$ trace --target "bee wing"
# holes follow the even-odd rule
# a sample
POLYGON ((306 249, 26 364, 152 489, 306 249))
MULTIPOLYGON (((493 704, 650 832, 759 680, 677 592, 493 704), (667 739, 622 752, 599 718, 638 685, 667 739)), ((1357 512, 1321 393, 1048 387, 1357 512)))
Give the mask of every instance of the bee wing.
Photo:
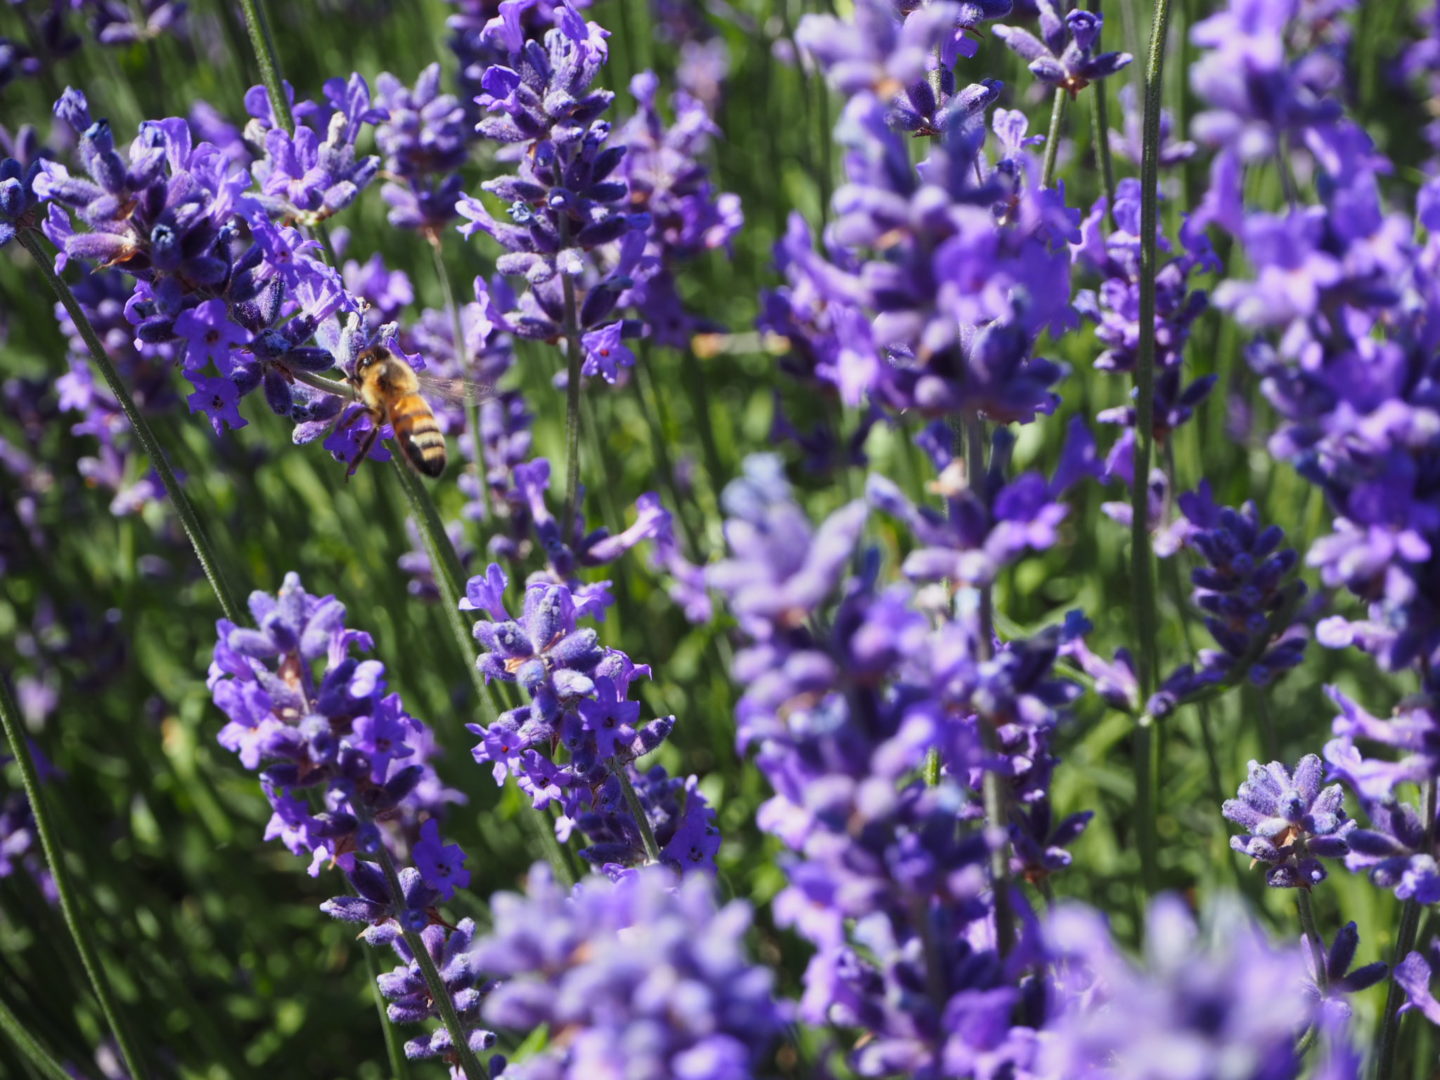
POLYGON ((477 405, 495 396, 495 388, 491 382, 460 377, 447 377, 434 375, 421 371, 416 373, 421 391, 426 396, 457 405, 477 405))

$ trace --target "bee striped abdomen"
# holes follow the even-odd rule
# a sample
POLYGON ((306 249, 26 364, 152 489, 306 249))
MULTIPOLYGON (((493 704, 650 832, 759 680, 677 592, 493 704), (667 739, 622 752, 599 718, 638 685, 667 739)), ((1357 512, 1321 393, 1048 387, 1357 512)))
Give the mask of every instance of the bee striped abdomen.
POLYGON ((423 397, 416 392, 405 395, 395 402, 390 412, 390 418, 397 442, 408 460, 418 471, 432 478, 438 477, 444 470, 447 458, 444 437, 430 407, 423 397))

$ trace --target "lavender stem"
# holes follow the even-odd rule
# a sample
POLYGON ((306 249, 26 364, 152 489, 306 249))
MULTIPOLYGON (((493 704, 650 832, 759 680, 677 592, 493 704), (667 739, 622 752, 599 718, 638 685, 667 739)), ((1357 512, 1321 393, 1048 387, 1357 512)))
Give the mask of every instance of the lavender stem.
MULTIPOLYGON (((1138 354, 1136 365, 1136 430, 1132 492, 1132 551, 1138 670, 1142 701, 1148 701, 1156 683, 1158 623, 1148 516, 1148 481, 1154 441, 1153 421, 1158 203, 1158 176, 1163 65, 1169 13, 1169 0, 1156 0, 1153 12, 1149 55, 1146 68, 1141 173, 1141 257, 1138 354)), ((1143 722, 1136 729, 1135 751, 1140 789, 1136 803, 1142 876, 1147 893, 1154 894, 1158 884, 1156 817, 1159 812, 1159 745, 1154 723, 1143 722)))
POLYGON ((28 228, 22 228, 16 237, 29 253, 69 315, 108 387, 117 400, 157 474, 166 492, 226 618, 237 623, 242 617, 242 610, 236 602, 193 507, 174 474, 153 431, 135 404, 132 396, 111 361, 86 314, 64 280, 55 271, 39 242, 39 234, 28 228))
POLYGON ((1066 90, 1056 86, 1052 100, 1052 109, 1043 162, 1040 184, 1041 188, 1048 188, 1052 184, 1058 153, 1058 146, 1067 97, 1066 90))
POLYGON ((0 1029, 21 1052, 29 1063, 33 1066, 48 1080, 72 1080, 71 1076, 31 1037, 30 1033, 4 1002, 0 999, 0 1029))
MULTIPOLYGON (((1386 1000, 1381 1022, 1376 1059, 1375 1080, 1392 1080, 1397 1073, 1396 1065, 1401 1019, 1399 1009, 1408 997, 1394 976, 1394 971, 1413 949, 1421 913, 1421 904, 1413 897, 1403 902, 1386 1000)), ((1426 850, 1432 850, 1436 830, 1437 780, 1431 779, 1423 784, 1423 798, 1427 841, 1426 850)))
POLYGON ((294 133, 294 121, 279 72, 277 56, 269 26, 259 0, 240 0, 249 37, 274 114, 286 133, 294 133))
POLYGON ((90 924, 80 910, 77 891, 55 834, 39 782, 39 778, 17 707, 10 693, 7 679, 0 674, 0 720, 21 775, 22 784, 55 886, 64 919, 106 1021, 115 1039, 129 1075, 141 1080, 147 1075, 128 1027, 124 1022, 90 933, 90 924))
MULTIPOLYGON (((465 1031, 455 1010, 453 1001, 419 933, 405 925, 404 921, 397 919, 405 940, 419 967, 432 999, 450 1036, 459 1065, 467 1080, 489 1080, 489 1073, 469 1046, 465 1031)), ((404 893, 389 852, 382 844, 377 851, 377 858, 385 876, 391 899, 397 911, 403 910, 404 893)))
POLYGON ((611 770, 618 780, 627 806, 635 820, 645 849, 648 862, 658 864, 660 860, 660 850, 647 816, 635 790, 623 766, 616 762, 612 762, 611 770))

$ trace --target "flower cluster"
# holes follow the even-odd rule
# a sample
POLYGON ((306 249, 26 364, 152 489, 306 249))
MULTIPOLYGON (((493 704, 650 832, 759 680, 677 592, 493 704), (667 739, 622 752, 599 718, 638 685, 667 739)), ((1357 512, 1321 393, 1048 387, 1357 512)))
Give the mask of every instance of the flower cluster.
MULTIPOLYGON (((1081 224, 1081 241, 1074 247, 1075 261, 1102 276, 1098 290, 1082 290, 1076 296, 1076 309, 1097 325, 1096 337, 1105 347, 1094 364, 1098 369, 1129 374, 1135 370, 1140 334, 1139 320, 1141 279, 1140 183, 1127 177, 1118 184, 1113 210, 1102 196, 1081 224), (1107 212, 1114 225, 1105 230, 1107 212)), ((1152 428, 1155 439, 1162 442, 1193 415, 1193 410, 1208 396, 1216 377, 1203 376, 1186 383, 1182 375, 1183 354, 1193 324, 1209 307, 1206 293, 1189 289, 1188 280, 1193 273, 1219 266, 1203 232, 1182 232, 1183 251, 1165 261, 1155 272, 1155 365, 1152 428)), ((1136 421, 1133 405, 1100 412, 1099 420, 1133 428, 1136 421)), ((1171 246, 1163 236, 1156 237, 1162 252, 1171 246)))
POLYGON ((1302 1074, 1295 1043, 1316 1013, 1313 999, 1300 992, 1305 970, 1298 947, 1277 948, 1234 906, 1212 911, 1210 921, 1219 932, 1209 949, 1181 899, 1164 895, 1151 904, 1146 923, 1144 967, 1137 967, 1115 948, 1102 915, 1079 905, 1062 906, 1049 918, 1045 933, 1048 950, 1060 965, 1059 1010, 1042 1045, 1037 1075, 1055 1080, 1080 1075, 1154 1076, 1158 1060, 1173 1064, 1173 1076, 1207 1076, 1223 1061, 1226 1075, 1281 1080, 1302 1074))
POLYGON ((628 212, 626 181, 616 173, 626 150, 610 143, 610 125, 601 119, 613 100, 613 93, 592 88, 607 57, 606 32, 568 5, 556 10, 556 26, 545 33, 543 44, 527 37, 513 19, 498 15, 488 26, 509 51, 508 63, 488 67, 478 101, 487 114, 476 126, 481 135, 518 151, 519 172, 487 181, 482 188, 508 206, 509 223, 497 219, 481 199, 462 194, 457 209, 468 221, 459 228, 467 238, 479 230, 490 236, 506 251, 495 263, 500 273, 523 277, 529 287, 508 312, 496 308, 493 318, 499 326, 522 337, 552 342, 579 337, 583 350, 582 372, 614 382, 634 358, 621 339, 639 331, 612 317, 623 292, 630 287, 644 257, 646 214, 628 212))
MULTIPOLYGON (((292 572, 276 595, 252 592, 249 605, 255 628, 241 627, 223 618, 217 624, 218 639, 208 679, 216 703, 229 719, 217 738, 249 769, 257 770, 273 812, 265 834, 300 855, 309 855, 312 876, 328 865, 343 869, 355 894, 329 899, 321 908, 335 918, 365 924, 364 936, 373 946, 391 945, 402 958, 402 967, 379 981, 393 1021, 415 1022, 439 1015, 402 933, 416 930, 435 958, 476 1049, 493 1043, 493 1035, 476 1027, 481 994, 466 956, 472 924, 451 929, 434 909, 470 883, 463 850, 440 837, 438 819, 447 803, 461 796, 442 787, 427 760, 436 747, 426 727, 404 711, 398 693, 387 693, 385 664, 349 655, 373 647, 369 634, 344 627, 345 609, 334 597, 311 597, 292 572), (409 863, 398 871, 398 894, 388 879, 396 871, 384 868, 396 858, 409 863)), ((406 1046, 411 1058, 446 1056, 453 1049, 443 1028, 406 1046)))
POLYGON ((842 507, 814 531, 796 504, 774 458, 758 457, 724 493, 731 558, 709 568, 708 581, 725 599, 751 642, 736 657, 733 675, 746 689, 737 708, 738 738, 777 793, 759 812, 760 827, 778 835, 793 852, 775 911, 818 949, 806 972, 802 1014, 807 1021, 861 1027, 867 1034, 852 1055, 860 1074, 948 1075, 981 1061, 1018 1068, 1028 1062, 1037 1014, 1007 975, 994 905, 997 884, 985 873, 991 842, 983 831, 955 825, 981 816, 977 791, 996 773, 1017 813, 1009 830, 1017 873, 1037 883, 1069 861, 1063 848, 1084 830, 1086 814, 1054 825, 1046 788, 1054 761, 1048 742, 1075 687, 1053 676, 1060 634, 995 644, 974 606, 904 586, 880 584, 874 554, 861 557, 859 575, 845 580, 868 514, 864 502, 842 507), (931 784, 920 773, 931 755, 944 767, 931 784), (1013 1029, 1008 1018, 1016 1009, 1024 1019, 1013 1029))
POLYGON ((434 237, 456 217, 455 205, 461 191, 461 179, 456 170, 465 162, 473 127, 456 97, 440 92, 440 68, 438 63, 427 66, 420 74, 412 91, 388 72, 377 79, 376 106, 388 114, 376 129, 376 143, 386 153, 385 170, 394 177, 382 189, 382 195, 391 208, 387 219, 396 227, 416 229, 434 237))
POLYGON ((1100 53, 1096 51, 1103 22, 1102 16, 1092 11, 1074 9, 1061 17, 1051 0, 1036 0, 1041 33, 1039 37, 1020 27, 998 26, 995 34, 1026 62, 1031 73, 1041 82, 1067 92, 1073 97, 1091 83, 1112 75, 1130 64, 1134 58, 1129 54, 1117 52, 1100 53))
POLYGON ((557 835, 565 842, 576 825, 593 843, 580 853, 593 864, 615 870, 649 861, 649 832, 663 862, 681 868, 712 867, 719 839, 708 804, 692 781, 683 785, 684 807, 676 806, 680 788, 657 767, 642 776, 633 763, 657 748, 675 726, 673 715, 640 722, 641 704, 629 700, 631 683, 651 672, 618 650, 601 646, 596 630, 578 626, 579 619, 603 614, 605 584, 572 590, 567 584, 538 581, 526 587, 523 612, 518 619, 510 618, 503 599, 508 580, 499 566, 492 563, 484 576, 470 579, 462 608, 481 611, 492 617, 475 625, 475 635, 484 650, 476 664, 487 680, 515 684, 526 692, 530 703, 505 711, 487 726, 467 725, 482 740, 472 751, 477 762, 489 763, 498 784, 512 774, 537 811, 558 805, 557 835), (635 793, 646 820, 637 822, 629 796, 635 793))
POLYGON ((647 71, 634 77, 630 87, 639 109, 615 135, 615 141, 626 148, 619 170, 627 183, 630 205, 650 218, 644 259, 652 265, 621 302, 634 307, 656 343, 684 348, 694 332, 713 328, 686 312, 678 291, 677 273, 681 264, 711 250, 726 249, 744 222, 738 197, 729 193, 715 194, 706 167, 699 159, 718 130, 702 102, 680 91, 672 99, 674 118, 668 123, 661 117, 658 101, 659 79, 647 71))
POLYGON ((566 1034, 535 1055, 503 1067, 505 1080, 572 1080, 616 1074, 639 1080, 687 1077, 697 1080, 748 1080, 759 1075, 762 1060, 787 1018, 772 994, 773 973, 747 959, 743 943, 752 913, 743 900, 718 905, 713 881, 703 874, 677 879, 665 868, 651 867, 616 882, 591 876, 570 893, 556 884, 542 865, 531 870, 525 894, 501 893, 492 898, 493 928, 473 944, 472 962, 503 980, 484 1002, 483 1018, 497 1027, 526 1032, 545 1027, 566 1034))
POLYGON ((1307 587, 1291 574, 1300 559, 1294 549, 1280 548, 1285 532, 1278 526, 1260 527, 1256 506, 1249 502, 1240 510, 1215 506, 1204 489, 1179 496, 1179 504, 1187 520, 1183 533, 1184 543, 1204 558, 1205 565, 1192 570, 1193 602, 1203 613, 1203 623, 1220 649, 1200 651, 1197 665, 1184 665, 1168 676, 1146 708, 1153 716, 1165 716, 1187 699, 1210 687, 1235 684, 1242 678, 1262 687, 1301 662, 1308 637, 1301 605, 1307 587))
MULTIPOLYGON (((369 634, 344 627, 345 607, 333 597, 312 597, 292 572, 276 595, 253 592, 249 607, 256 627, 241 627, 223 619, 217 623, 218 640, 207 680, 216 702, 229 719, 218 740, 249 769, 260 771, 261 784, 274 809, 266 836, 279 839, 295 854, 309 856, 312 876, 327 864, 354 871, 358 854, 373 854, 383 846, 398 853, 427 845, 420 816, 440 814, 444 802, 420 797, 439 788, 423 749, 429 743, 422 724, 404 711, 398 694, 387 693, 384 663, 350 656, 352 649, 367 651, 373 646, 369 634), (318 791, 323 808, 316 810, 306 796, 318 791)), ((446 898, 469 877, 427 878, 428 907, 438 895, 446 898)))
POLYGON ((1055 190, 1041 187, 1037 165, 1027 152, 1023 115, 1001 111, 993 119, 999 145, 993 165, 985 156, 984 112, 999 90, 992 82, 948 94, 944 57, 957 32, 957 19, 992 17, 987 5, 928 4, 897 22, 892 5, 872 0, 859 6, 856 24, 807 16, 797 36, 849 100, 836 135, 845 148, 846 183, 837 193, 823 254, 815 250, 803 225, 793 224, 777 254, 789 286, 768 298, 763 328, 788 338, 812 376, 850 405, 869 403, 928 415, 963 414, 1002 422, 1027 421, 1058 403, 1050 389, 1064 369, 1032 354, 1041 330, 1058 332, 1074 322, 1069 302, 1069 250, 1078 219, 1055 190), (931 135, 930 156, 917 168, 910 166, 904 131, 931 135), (934 63, 942 65, 935 85, 926 77, 934 63))
POLYGON ((1337 784, 1321 788, 1323 766, 1316 754, 1303 757, 1292 772, 1276 761, 1264 766, 1251 760, 1248 780, 1240 786, 1236 799, 1226 801, 1221 810, 1226 818, 1252 831, 1230 839, 1231 848, 1269 866, 1265 879, 1272 888, 1312 888, 1328 875, 1315 856, 1340 857, 1348 852, 1346 837, 1356 827, 1343 808, 1343 789, 1337 784))

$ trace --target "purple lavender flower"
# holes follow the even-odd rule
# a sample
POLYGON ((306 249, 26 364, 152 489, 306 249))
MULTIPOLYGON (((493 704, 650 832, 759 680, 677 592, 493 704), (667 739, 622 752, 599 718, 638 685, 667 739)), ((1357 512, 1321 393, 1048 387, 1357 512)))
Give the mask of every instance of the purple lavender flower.
POLYGON ((71 175, 66 166, 46 160, 35 182, 35 194, 76 211, 88 231, 73 233, 65 216, 46 229, 66 257, 98 260, 103 266, 118 266, 155 287, 182 293, 201 287, 221 285, 231 270, 223 242, 234 216, 247 208, 247 174, 229 169, 227 160, 210 144, 192 145, 188 126, 179 118, 143 123, 126 162, 117 151, 107 120, 92 121, 86 99, 79 91, 68 89, 55 106, 56 114, 80 136, 78 153, 89 179, 71 175))
POLYGON ((115 0, 92 0, 88 4, 93 32, 99 43, 107 45, 129 45, 137 42, 150 41, 166 33, 183 34, 185 27, 184 18, 189 4, 172 0, 145 0, 139 4, 131 4, 115 0))
POLYGON ((468 121, 464 109, 454 96, 439 92, 440 70, 438 63, 427 66, 418 77, 413 91, 387 72, 378 77, 375 105, 389 117, 376 128, 376 143, 386 155, 385 169, 403 182, 387 181, 381 195, 391 207, 388 220, 397 227, 418 229, 438 240, 439 232, 454 219, 461 186, 457 170, 466 160, 474 121, 468 121))
POLYGON ((1346 996, 1366 989, 1380 981, 1387 974, 1388 964, 1377 961, 1351 970, 1359 942, 1359 937, 1355 922, 1351 921, 1337 931, 1328 950, 1324 950, 1324 979, 1326 990, 1320 990, 1320 973, 1314 969, 1314 957, 1311 949, 1306 947, 1305 954, 1310 976, 1306 986, 1328 1018, 1347 1020, 1353 1011, 1346 996))
POLYGON ((1440 716, 1432 695, 1418 694, 1403 699, 1396 705, 1390 718, 1382 718, 1371 714, 1334 686, 1327 686, 1326 692, 1341 711, 1333 723, 1333 733, 1338 737, 1327 746, 1326 755, 1338 775, 1342 775, 1362 799, 1378 802, 1390 802, 1398 785, 1406 783, 1424 783, 1440 774, 1440 716), (1356 739, 1391 747, 1402 755, 1398 761, 1361 756, 1355 746, 1356 739))
MULTIPOLYGON (((487 979, 474 960, 475 923, 466 917, 452 929, 433 923, 418 932, 450 996, 458 1018, 467 1031, 467 1045, 478 1054, 495 1045, 496 1034, 481 1027, 480 1012, 488 995, 496 987, 494 981, 487 979)), ((387 934, 366 936, 386 938, 401 960, 401 965, 377 978, 377 984, 389 1003, 386 1014, 395 1023, 419 1023, 438 1015, 419 964, 406 941, 392 929, 387 934)), ((448 1029, 441 1025, 427 1035, 407 1040, 403 1049, 409 1060, 441 1060, 455 1067, 454 1044, 448 1029)))
POLYGON ((1294 1044, 1316 1013, 1316 1002, 1303 992, 1304 968, 1300 948, 1276 949, 1234 904, 1212 910, 1209 922, 1217 932, 1202 938, 1182 900, 1164 895, 1152 902, 1146 921, 1145 964, 1138 967, 1118 951, 1100 914, 1076 905, 1061 906, 1047 921, 1046 942, 1064 987, 1058 996, 1061 1009, 1039 1050, 1038 1075, 1057 1078, 1094 1074, 1142 1077, 1155 1076, 1156 1062, 1166 1061, 1167 1076, 1212 1076, 1217 1062, 1224 1062, 1226 1074, 1256 1080, 1288 1080, 1301 1072, 1294 1044))
POLYGON ((546 31, 556 24, 559 13, 566 7, 578 10, 588 8, 591 0, 535 0, 529 3, 510 3, 501 11, 502 0, 450 0, 458 10, 447 18, 447 25, 452 33, 449 44, 459 62, 457 77, 462 102, 472 123, 479 120, 482 114, 471 102, 484 91, 484 74, 493 65, 507 63, 514 50, 509 44, 516 34, 537 41, 542 40, 546 31))
POLYGON ((374 823, 378 816, 397 826, 440 808, 420 805, 413 796, 432 767, 408 761, 417 755, 411 741, 423 726, 403 711, 398 694, 385 694, 385 665, 348 656, 351 648, 370 649, 370 635, 343 627, 345 608, 333 597, 315 598, 306 593, 297 576, 289 573, 278 595, 252 593, 249 606, 258 629, 244 628, 222 619, 208 682, 216 702, 229 719, 218 740, 249 769, 260 770, 262 785, 274 809, 266 838, 280 838, 293 853, 310 856, 312 876, 326 863, 353 870, 357 855, 397 844, 397 837, 374 823), (319 790, 320 806, 311 806, 304 795, 319 790))
POLYGON ((1201 666, 1222 672, 1226 678, 1234 678, 1245 665, 1250 682, 1264 686, 1281 672, 1300 663, 1306 638, 1302 625, 1290 621, 1306 591, 1304 583, 1288 578, 1299 559, 1294 549, 1280 549, 1285 532, 1275 524, 1261 530, 1253 501, 1239 511, 1223 506, 1215 515, 1213 506, 1191 495, 1181 495, 1179 503, 1196 528, 1185 542, 1202 555, 1208 565, 1192 570, 1193 600, 1205 613, 1204 624, 1224 652, 1201 654, 1201 666))
MULTIPOLYGON (((1440 1003, 1429 988, 1433 970, 1432 965, 1421 952, 1411 951, 1396 967, 1394 974, 1395 981, 1404 990, 1407 999, 1400 1009, 1401 1013, 1417 1009, 1432 1024, 1440 1025, 1440 1003)), ((1435 956, 1435 947, 1432 943, 1431 952, 1435 956)))
MULTIPOLYGON (((1076 296, 1076 310, 1097 324, 1097 337, 1106 347, 1094 365, 1103 371, 1133 372, 1141 333, 1138 323, 1141 273, 1140 196, 1139 182, 1127 177, 1117 187, 1113 214, 1114 228, 1105 234, 1107 200, 1099 199, 1081 225, 1081 240, 1073 249, 1077 261, 1103 275, 1099 290, 1083 290, 1076 296)), ((1209 308, 1206 293, 1188 288, 1190 274, 1219 265, 1204 235, 1181 232, 1184 251, 1166 260, 1156 273, 1155 347, 1156 381, 1154 392, 1153 433, 1157 440, 1166 440, 1192 413, 1214 385, 1214 376, 1201 377, 1185 384, 1182 373, 1183 355, 1194 321, 1209 308)), ((1134 406, 1102 411, 1100 421, 1134 427, 1134 406)), ((1162 235, 1156 241, 1163 252, 1172 247, 1162 235)))
POLYGON ((635 283, 623 302, 634 306, 657 343, 683 348, 695 332, 715 328, 687 313, 680 299, 675 277, 680 264, 713 249, 729 250, 731 241, 744 223, 738 196, 714 192, 706 166, 698 160, 718 130, 702 102, 681 92, 672 98, 674 120, 667 124, 660 115, 658 101, 659 79, 647 71, 632 78, 630 89, 640 108, 614 136, 626 149, 619 170, 628 187, 630 206, 649 215, 649 233, 645 257, 658 268, 635 283))
MULTIPOLYGON (((327 114, 313 113, 322 126, 317 130, 301 122, 291 134, 272 122, 263 134, 264 158, 256 162, 252 172, 262 188, 257 200, 269 213, 309 225, 321 222, 351 204, 380 169, 380 158, 372 156, 357 157, 356 146, 362 126, 376 124, 388 118, 384 109, 372 106, 369 86, 359 74, 352 74, 347 80, 329 79, 323 86, 331 111, 327 114)), ((255 137, 250 127, 246 137, 255 137)))
POLYGON ((475 966, 502 979, 486 998, 481 1012, 488 1023, 525 1034, 544 1025, 568 1035, 504 1071, 513 1080, 571 1080, 622 1073, 637 1080, 665 1080, 680 1076, 703 1080, 745 1080, 758 1075, 762 1056, 779 1034, 786 1013, 772 996, 772 973, 746 958, 743 939, 750 923, 750 909, 742 900, 719 906, 709 876, 691 875, 679 880, 659 866, 635 872, 616 882, 588 877, 572 894, 556 885, 542 865, 530 872, 525 896, 504 892, 492 898, 493 928, 476 942, 471 957, 475 966))
POLYGON ((1030 71, 1042 82, 1075 95, 1090 83, 1109 77, 1133 62, 1131 54, 1121 52, 1097 53, 1096 48, 1104 20, 1099 13, 1083 10, 1071 10, 1062 19, 1051 0, 1036 0, 1040 22, 1040 38, 1019 27, 997 26, 993 33, 1027 62, 1030 71))
POLYGON ((30 223, 30 212, 36 203, 34 183, 41 171, 42 161, 38 157, 26 165, 13 158, 7 157, 0 161, 0 247, 5 246, 14 238, 18 229, 30 223))
POLYGON ((647 861, 640 823, 635 820, 621 786, 626 783, 638 788, 647 826, 662 847, 662 860, 678 868, 712 867, 718 836, 706 801, 693 782, 683 785, 684 808, 677 802, 682 789, 672 784, 658 766, 642 777, 633 762, 655 750, 672 730, 676 719, 672 715, 641 723, 639 703, 628 700, 632 682, 651 673, 620 651, 601 646, 595 629, 578 627, 578 618, 604 611, 593 589, 574 593, 568 585, 534 582, 526 590, 523 616, 511 620, 502 601, 508 577, 493 563, 484 576, 471 578, 461 608, 486 612, 492 619, 476 623, 475 634, 484 651, 476 663, 486 678, 517 683, 531 698, 530 704, 504 712, 487 726, 467 725, 482 740, 471 752, 478 763, 490 763, 497 784, 513 773, 537 811, 556 803, 562 814, 555 827, 563 842, 577 825, 593 843, 580 853, 596 866, 628 867, 647 861))
POLYGON ((1325 879, 1327 873, 1316 856, 1339 857, 1348 853, 1346 837, 1356 826, 1344 810, 1342 788, 1337 784, 1320 789, 1324 769, 1318 756, 1311 754, 1301 758, 1293 773, 1277 761, 1262 767, 1256 760, 1249 763, 1249 779, 1241 785, 1236 798, 1225 802, 1221 811, 1225 817, 1250 831, 1230 839, 1231 848, 1269 866, 1266 872, 1267 885, 1280 888, 1311 888, 1325 879))
POLYGON ((1065 372, 1061 366, 1032 354, 1042 328, 1056 332, 1071 324, 1068 242, 1075 239, 1075 214, 1065 209, 1056 191, 1038 187, 1038 169, 1026 150, 1022 115, 999 112, 994 120, 1003 158, 988 170, 981 152, 985 134, 978 118, 955 116, 932 142, 928 161, 912 169, 908 150, 881 101, 867 92, 852 98, 837 130, 846 154, 847 183, 835 194, 835 220, 827 235, 826 257, 818 256, 798 229, 787 235, 784 252, 791 290, 769 302, 764 327, 801 341, 815 375, 831 383, 847 405, 869 401, 893 409, 913 409, 927 416, 967 413, 1002 422, 1025 422, 1054 409, 1059 400, 1049 389, 1065 372), (823 323, 809 317, 810 295, 824 307, 823 323))
POLYGON ((1191 40, 1205 50, 1189 70, 1191 86, 1212 107, 1194 117, 1194 133, 1201 143, 1225 146, 1224 153, 1250 163, 1272 155, 1288 141, 1292 146, 1303 142, 1307 134, 1330 125, 1339 115, 1339 103, 1324 97, 1323 90, 1307 80, 1286 58, 1285 34, 1296 18, 1299 0, 1234 0, 1226 7, 1192 26, 1191 40))
POLYGON ((862 1075, 965 1075, 979 1067, 1020 1070, 1030 1062, 1034 1032, 1009 1020, 1024 996, 1004 975, 985 872, 991 841, 970 823, 981 816, 976 795, 988 770, 1001 774, 1016 804, 1027 807, 1011 824, 1017 869, 1039 877, 1065 865, 1064 847, 1085 826, 1083 813, 1052 828, 1045 792, 1053 762, 1048 740, 1075 688, 1052 675, 1062 636, 1056 631, 982 650, 977 612, 905 585, 881 586, 873 554, 859 558, 855 577, 844 580, 864 519, 860 503, 837 511, 816 533, 795 504, 775 458, 752 458, 723 495, 732 558, 711 567, 709 582, 724 598, 750 639, 734 660, 733 676, 745 689, 736 711, 738 746, 749 751, 776 793, 760 810, 759 823, 792 849, 784 867, 789 885, 776 899, 776 920, 793 927, 817 949, 806 973, 801 1013, 807 1021, 863 1028, 851 1065, 862 1075), (938 785, 928 786, 918 775, 930 750, 943 763, 938 785))
POLYGON ((616 378, 613 332, 633 336, 639 330, 612 317, 622 294, 642 271, 648 216, 626 212, 627 184, 615 174, 626 150, 609 142, 609 124, 601 120, 614 95, 591 87, 607 57, 604 31, 567 5, 559 10, 555 27, 546 32, 543 45, 527 38, 515 19, 492 19, 494 31, 510 50, 508 64, 490 66, 484 77, 485 92, 477 99, 487 114, 476 126, 481 135, 521 150, 518 172, 485 182, 483 189, 509 205, 509 224, 496 218, 482 200, 462 194, 457 209, 468 221, 459 228, 466 237, 483 230, 505 249, 495 265, 502 274, 524 277, 529 287, 513 309, 495 316, 501 328, 527 338, 555 342, 566 336, 567 287, 574 292, 576 330, 587 336, 611 329, 602 346, 586 349, 582 372, 616 378))

